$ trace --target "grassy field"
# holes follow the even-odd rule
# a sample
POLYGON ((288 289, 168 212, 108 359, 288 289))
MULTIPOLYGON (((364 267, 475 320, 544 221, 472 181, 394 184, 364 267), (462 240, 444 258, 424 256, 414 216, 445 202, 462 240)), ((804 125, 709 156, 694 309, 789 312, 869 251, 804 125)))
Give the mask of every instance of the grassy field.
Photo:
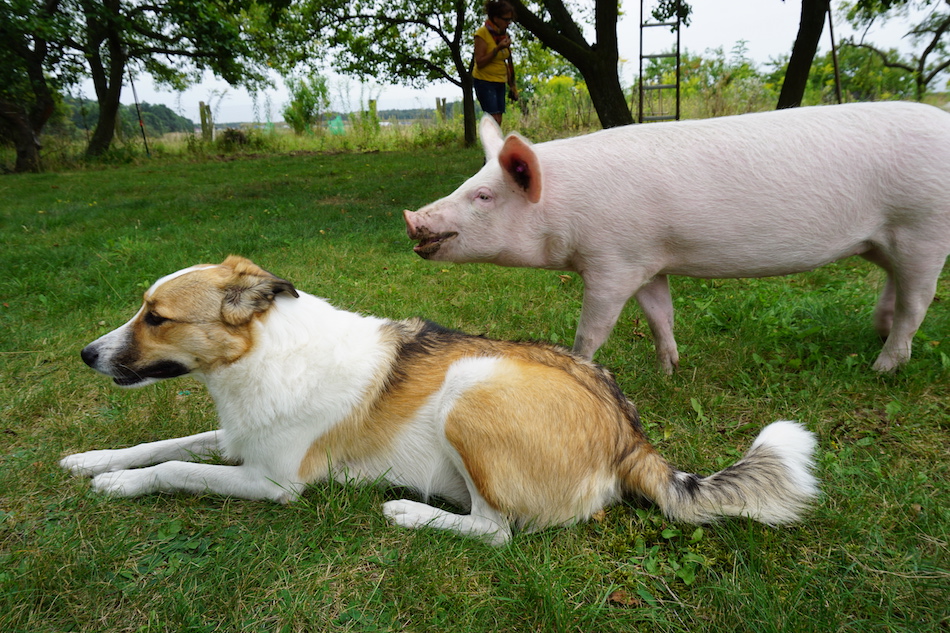
POLYGON ((554 272, 429 263, 413 255, 399 215, 451 191, 482 164, 480 150, 445 150, 328 155, 315 153, 193 162, 156 160, 121 167, 0 178, 0 631, 349 631, 949 631, 950 613, 950 275, 945 273, 908 367, 896 376, 876 376, 869 368, 881 347, 869 319, 883 275, 863 261, 848 261, 795 277, 761 280, 673 280, 682 369, 669 379, 654 369, 652 341, 635 305, 630 305, 598 360, 613 369, 640 411, 653 442, 679 467, 706 475, 738 458, 762 426, 777 419, 798 419, 819 435, 818 470, 824 495, 803 524, 778 530, 740 519, 701 528, 666 521, 654 507, 622 503, 588 524, 520 536, 500 549, 436 531, 407 531, 386 525, 379 504, 404 492, 329 483, 312 487, 302 502, 289 506, 205 496, 156 495, 134 500, 104 498, 90 493, 87 481, 61 473, 56 461, 70 452, 120 446, 213 429, 214 409, 201 384, 187 377, 140 390, 120 390, 84 366, 77 355, 84 344, 127 320, 138 307, 141 293, 154 279, 180 268, 238 253, 345 309, 396 318, 420 315, 469 332, 571 343, 582 296, 579 277, 554 272))

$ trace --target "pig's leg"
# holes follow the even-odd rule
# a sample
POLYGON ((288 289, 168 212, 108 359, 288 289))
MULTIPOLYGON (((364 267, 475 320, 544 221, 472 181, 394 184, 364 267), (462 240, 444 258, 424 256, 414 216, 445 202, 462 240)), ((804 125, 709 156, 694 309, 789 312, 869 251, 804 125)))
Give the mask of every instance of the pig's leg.
POLYGON ((643 280, 642 276, 637 276, 632 283, 623 284, 624 272, 613 271, 612 275, 582 275, 584 279, 584 289, 582 309, 572 351, 589 360, 609 336, 626 302, 638 289, 643 280))
POLYGON ((919 328, 935 295, 937 282, 945 257, 941 256, 939 261, 929 262, 920 259, 912 264, 902 263, 901 268, 895 268, 893 279, 896 295, 892 326, 881 353, 872 368, 881 372, 892 372, 908 361, 911 355, 912 339, 919 328))
POLYGON ((895 310, 897 291, 893 275, 888 274, 886 282, 874 311, 873 321, 876 330, 879 334, 882 340, 886 340, 889 336, 892 328, 895 310))
POLYGON ((677 347, 673 333, 673 323, 674 313, 672 301, 669 289, 668 276, 658 274, 655 278, 638 290, 635 296, 647 320, 654 337, 658 364, 661 370, 668 374, 672 374, 677 367, 679 362, 677 347))
POLYGON ((577 353, 590 359, 609 336, 627 300, 634 294, 644 313, 655 339, 659 365, 663 371, 669 374, 678 366, 678 354, 673 333, 673 307, 666 275, 659 275, 643 285, 644 278, 642 274, 631 274, 624 283, 625 274, 615 271, 608 277, 586 276, 582 310, 573 349, 577 353))
POLYGON ((873 320, 874 326, 882 340, 886 340, 890 333, 894 317, 896 297, 896 284, 892 266, 886 256, 876 248, 861 255, 865 259, 880 266, 887 274, 886 282, 874 311, 873 320))

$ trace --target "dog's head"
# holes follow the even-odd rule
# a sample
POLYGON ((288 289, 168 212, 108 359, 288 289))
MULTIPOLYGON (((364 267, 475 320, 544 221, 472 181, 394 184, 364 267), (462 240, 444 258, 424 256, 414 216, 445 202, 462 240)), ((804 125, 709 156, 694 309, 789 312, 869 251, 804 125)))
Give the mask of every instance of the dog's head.
POLYGON ((298 293, 290 282, 279 278, 241 257, 230 256, 221 265, 199 265, 182 270, 162 278, 146 291, 142 307, 130 321, 86 346, 81 353, 84 362, 94 369, 111 377, 120 386, 137 387, 193 372, 205 372, 240 359, 253 345, 253 324, 271 308, 277 295, 283 293, 296 298, 298 293))

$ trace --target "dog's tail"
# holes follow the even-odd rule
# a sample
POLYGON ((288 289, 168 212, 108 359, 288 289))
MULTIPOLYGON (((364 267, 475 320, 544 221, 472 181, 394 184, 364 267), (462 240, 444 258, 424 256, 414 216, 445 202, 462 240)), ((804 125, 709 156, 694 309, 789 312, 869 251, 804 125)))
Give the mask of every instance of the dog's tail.
POLYGON ((624 460, 621 470, 626 489, 650 498, 672 519, 695 523, 708 523, 722 517, 745 516, 770 525, 779 525, 797 521, 819 492, 817 480, 812 474, 814 449, 816 444, 814 435, 796 422, 778 421, 764 428, 744 456, 733 465, 706 477, 676 470, 648 445, 643 445, 624 460))

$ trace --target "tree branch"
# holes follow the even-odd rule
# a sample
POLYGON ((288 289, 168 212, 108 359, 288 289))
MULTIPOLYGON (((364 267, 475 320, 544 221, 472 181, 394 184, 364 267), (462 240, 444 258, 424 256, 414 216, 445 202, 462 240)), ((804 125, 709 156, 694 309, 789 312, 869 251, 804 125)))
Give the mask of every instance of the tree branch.
POLYGON ((869 44, 858 42, 849 41, 847 44, 854 47, 865 48, 877 54, 880 58, 884 67, 893 68, 904 70, 910 73, 916 73, 916 68, 900 62, 891 61, 887 53, 884 52, 869 44))

